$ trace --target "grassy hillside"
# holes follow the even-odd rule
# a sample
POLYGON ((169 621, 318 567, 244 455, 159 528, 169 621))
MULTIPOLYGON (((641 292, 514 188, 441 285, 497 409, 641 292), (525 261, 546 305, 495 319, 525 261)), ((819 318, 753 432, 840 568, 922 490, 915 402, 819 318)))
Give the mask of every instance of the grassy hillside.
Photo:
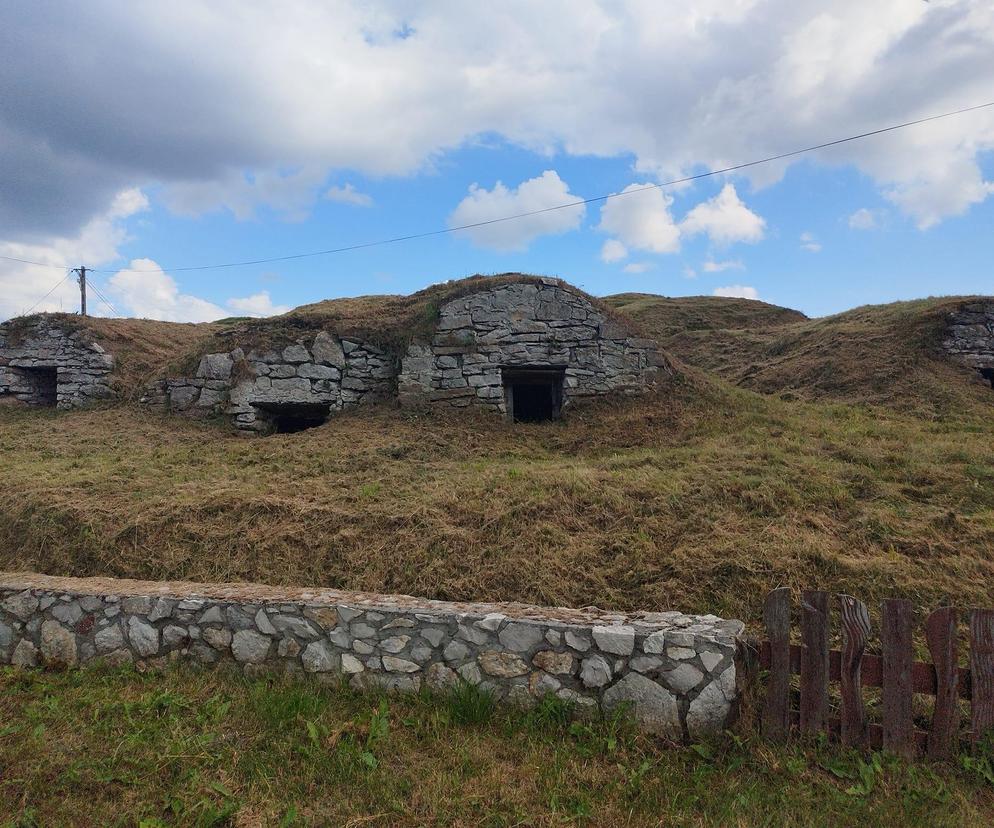
POLYGON ((901 593, 921 602, 994 603, 994 428, 989 418, 926 419, 888 410, 784 401, 690 376, 648 399, 584 407, 555 425, 521 425, 466 413, 417 417, 391 408, 354 412, 304 433, 246 441, 220 425, 164 418, 127 406, 72 413, 0 408, 0 443, 7 496, 0 504, 0 567, 63 574, 313 584, 459 599, 523 600, 546 604, 713 612, 754 620, 767 589, 783 584, 847 590, 870 599, 901 593))
POLYGON ((797 312, 759 302, 709 297, 674 299, 634 294, 623 294, 605 299, 621 312, 629 315, 672 354, 690 365, 714 372, 736 384, 768 394, 783 394, 797 398, 867 404, 881 404, 926 416, 943 416, 966 410, 979 415, 993 403, 990 387, 974 372, 950 362, 938 350, 949 313, 969 298, 930 299, 862 307, 829 317, 808 320, 797 312))

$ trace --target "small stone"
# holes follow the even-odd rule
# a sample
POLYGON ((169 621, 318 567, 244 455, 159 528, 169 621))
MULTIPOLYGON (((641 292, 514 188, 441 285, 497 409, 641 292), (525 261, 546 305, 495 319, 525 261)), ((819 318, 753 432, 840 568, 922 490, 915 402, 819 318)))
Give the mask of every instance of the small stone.
POLYGON ((13 639, 13 628, 10 626, 0 621, 0 648, 4 648, 10 645, 13 639))
POLYGON ((5 599, 0 605, 3 609, 24 621, 31 617, 38 608, 40 602, 28 591, 23 592, 5 599))
POLYGON ((415 623, 411 619, 400 617, 384 625, 380 628, 383 630, 398 628, 405 628, 409 629, 415 627, 415 623))
POLYGON ((75 635, 56 621, 45 621, 41 628, 41 654, 46 664, 52 666, 74 666, 77 662, 77 652, 75 635))
POLYGON ((443 657, 447 662, 451 663, 464 661, 470 654, 469 648, 459 641, 452 641, 443 649, 443 657))
POLYGON ((655 682, 637 673, 630 673, 604 692, 603 705, 605 712, 611 712, 623 705, 631 705, 635 721, 647 732, 680 740, 682 736, 677 699, 673 694, 655 682))
POLYGON ((487 651, 479 655, 478 660, 483 671, 490 675, 505 678, 510 678, 527 674, 529 670, 528 665, 518 656, 511 653, 496 651, 487 651))
POLYGON ((34 644, 27 639, 22 639, 15 648, 11 660, 11 664, 18 667, 26 668, 38 666, 38 651, 34 644))
POLYGON ((553 646, 559 646, 562 640, 562 635, 559 631, 550 629, 546 631, 545 636, 546 641, 553 646))
POLYGON ((529 679, 529 690, 532 695, 538 697, 542 697, 548 694, 554 694, 560 689, 561 685, 560 681, 547 673, 540 671, 533 672, 529 679))
POLYGON ((422 665, 429 661, 434 653, 432 648, 424 646, 416 646, 411 649, 410 655, 412 659, 422 665))
POLYGON ((238 607, 230 606, 226 608, 225 615, 228 628, 235 631, 246 630, 254 630, 255 628, 252 615, 238 607))
POLYGON ((700 660, 704 667, 709 673, 714 671, 714 670, 723 659, 723 655, 707 651, 702 651, 700 654, 700 660))
POLYGON ((306 639, 318 637, 319 633, 305 619, 291 615, 279 614, 272 616, 271 621, 272 625, 282 634, 291 634, 297 637, 306 639))
POLYGON ((282 354, 284 362, 296 364, 308 362, 311 360, 311 356, 306 348, 299 344, 295 344, 284 348, 282 354))
POLYGON ((642 649, 646 654, 653 655, 659 655, 664 652, 666 645, 666 636, 662 631, 658 631, 647 636, 643 643, 642 649))
POLYGON ((657 669, 664 663, 661 658, 653 656, 638 656, 632 658, 629 663, 630 668, 638 672, 643 673, 647 673, 657 669))
POLYGON ((359 622, 361 623, 352 623, 350 630, 352 635, 357 638, 373 638, 376 634, 376 628, 368 624, 359 622))
POLYGON ((486 644, 490 639, 488 632, 484 629, 469 626, 459 623, 456 636, 461 639, 465 640, 478 645, 486 644))
POLYGON ((65 624, 71 625, 76 623, 82 616, 82 610, 76 601, 66 604, 60 604, 52 608, 51 612, 52 617, 65 624))
POLYGON ((390 672, 396 672, 411 673, 420 670, 420 665, 414 662, 392 656, 383 656, 382 659, 383 668, 390 672))
POLYGON ((304 670, 311 673, 328 672, 334 670, 336 665, 335 653, 325 641, 316 641, 309 644, 303 652, 301 659, 304 670))
POLYGON ((168 625, 162 631, 162 639, 165 646, 170 647, 175 647, 184 644, 188 639, 188 635, 185 628, 173 625, 168 625))
POLYGON ((304 616, 317 623, 322 628, 326 630, 332 629, 338 624, 339 614, 337 610, 333 607, 309 607, 304 609, 304 616))
POLYGON ((438 629, 428 628, 421 631, 421 635, 431 646, 435 648, 439 647, 445 636, 444 631, 438 629))
POLYGON ((342 629, 336 629, 328 633, 328 638, 332 643, 341 648, 346 649, 350 648, 352 640, 348 632, 342 629))
POLYGON ((568 653, 559 653, 549 650, 545 650, 536 654, 532 660, 535 665, 546 672, 560 675, 571 674, 573 671, 574 660, 572 655, 568 653))
POLYGON ((172 611, 173 606, 173 602, 163 598, 159 598, 155 602, 148 614, 148 621, 153 622, 169 617, 172 611))
POLYGON ((591 644, 590 639, 571 630, 567 630, 564 637, 567 645, 573 649, 583 653, 590 649, 591 644))
POLYGON ((697 696, 690 703, 686 718, 688 731, 691 738, 695 740, 712 733, 720 731, 724 726, 730 710, 730 704, 717 684, 713 682, 706 685, 697 696))
POLYGON ((491 632, 497 631, 502 623, 506 620, 506 616, 501 613, 490 613, 480 620, 476 622, 476 626, 481 629, 491 632))
POLYGON ((410 636, 404 635, 387 638, 380 643, 380 649, 387 653, 396 654, 402 651, 407 645, 410 640, 410 636))
POLYGON ((38 599, 38 608, 43 611, 46 610, 54 604, 56 600, 53 596, 43 596, 38 599))
POLYGON ((146 615, 151 611, 152 605, 152 599, 148 597, 127 597, 121 602, 122 610, 126 613, 136 615, 146 615))
POLYGON ((156 629, 139 618, 132 616, 128 622, 128 637, 136 652, 143 657, 154 656, 159 650, 159 633, 156 629))
POLYGON ((102 607, 103 603, 100 597, 96 596, 85 596, 80 599, 80 606, 84 612, 94 612, 102 607))
POLYGON ((271 636, 275 636, 277 632, 263 609, 259 609, 255 616, 255 624, 260 633, 271 636))
POLYGON ((212 623, 224 623, 224 618, 220 606, 215 605, 207 609, 200 617, 199 622, 202 625, 212 623))
POLYGON ((225 650, 231 645, 232 635, 229 629, 223 628, 219 629, 211 628, 207 628, 202 631, 202 637, 204 641, 212 647, 218 650, 225 650))
POLYGON ((541 628, 529 624, 513 622, 507 624, 497 637, 506 649, 516 652, 528 652, 536 646, 543 640, 544 634, 541 628))
POLYGON ((682 663, 674 669, 668 671, 662 675, 662 680, 669 689, 680 695, 684 695, 699 684, 703 677, 703 673, 699 669, 688 663, 682 663))
POLYGON ((602 687, 608 684, 612 677, 613 672, 609 663, 601 655, 593 655, 586 658, 582 661, 580 676, 581 680, 585 687, 592 688, 602 687))
POLYGON ((347 623, 351 621, 362 614, 362 610, 339 605, 336 608, 339 618, 342 623, 347 623))
POLYGON ((123 646, 124 640, 123 634, 120 628, 117 624, 113 624, 95 633, 94 642, 98 653, 108 653, 123 646))
POLYGON ((352 650, 361 655, 369 655, 373 653, 375 648, 372 644, 361 640, 354 640, 352 643, 352 650))
POLYGON ((592 631, 594 640, 598 647, 604 652, 624 656, 630 655, 634 651, 635 631, 632 626, 595 626, 592 631))
POLYGON ((349 674, 353 674, 363 672, 365 668, 363 664, 356 658, 350 654, 347 653, 342 655, 341 662, 342 672, 349 674))
POLYGON ((473 685, 479 685, 482 681, 482 675, 478 666, 474 662, 470 662, 460 667, 456 671, 463 680, 473 685))
POLYGON ((691 648, 671 646, 666 649, 666 653, 669 658, 675 660, 688 660, 693 658, 697 654, 695 650, 691 648))
POLYGON ((425 674, 425 681, 429 688, 437 692, 443 692, 452 688, 458 683, 458 676, 453 670, 440 663, 435 663, 428 668, 425 674))
POLYGON ((285 638, 280 640, 277 651, 280 658, 296 658, 301 652, 301 646, 294 638, 287 639, 285 638))
POLYGON ((267 657, 271 643, 269 638, 252 630, 240 630, 234 634, 231 645, 233 655, 238 662, 258 664, 263 662, 267 657))

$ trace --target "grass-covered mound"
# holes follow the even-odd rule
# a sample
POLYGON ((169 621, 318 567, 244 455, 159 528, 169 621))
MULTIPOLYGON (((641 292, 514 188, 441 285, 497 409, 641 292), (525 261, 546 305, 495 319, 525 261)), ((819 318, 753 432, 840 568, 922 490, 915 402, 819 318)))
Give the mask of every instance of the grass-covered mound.
POLYGON ((236 580, 322 585, 451 599, 528 601, 541 604, 712 612, 755 622, 767 590, 782 584, 847 591, 871 601, 890 595, 910 596, 926 608, 942 603, 994 605, 994 424, 989 417, 923 418, 894 410, 784 400, 685 375, 652 397, 584 406, 553 425, 518 425, 466 412, 421 417, 390 408, 358 410, 303 433, 247 441, 219 425, 161 417, 127 406, 67 414, 0 408, 0 441, 6 496, 0 504, 0 569, 161 579, 236 580))
POLYGON ((990 387, 974 372, 952 362, 940 349, 950 313, 977 297, 954 297, 911 301, 861 307, 829 317, 806 319, 798 312, 754 301, 706 297, 674 299, 637 294, 622 294, 605 300, 632 318, 667 351, 687 363, 719 374, 735 384, 769 394, 785 394, 799 398, 861 404, 881 404, 926 416, 947 416, 969 411, 978 415, 994 404, 990 387))

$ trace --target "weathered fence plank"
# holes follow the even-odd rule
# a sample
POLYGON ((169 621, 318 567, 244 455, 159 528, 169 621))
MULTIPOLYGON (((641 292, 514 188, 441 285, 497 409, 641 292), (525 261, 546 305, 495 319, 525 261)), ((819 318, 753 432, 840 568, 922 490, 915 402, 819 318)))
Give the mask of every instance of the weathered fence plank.
POLYGON ((771 592, 764 603, 763 618, 769 640, 770 653, 769 660, 769 674, 762 719, 762 731, 765 737, 776 742, 785 739, 789 729, 789 695, 791 671, 790 656, 790 592, 788 587, 782 587, 771 592))
POLYGON ((800 678, 800 729, 803 733, 814 734, 824 730, 828 712, 829 648, 829 621, 828 616, 829 596, 827 592, 807 590, 802 593, 802 639, 803 643, 800 678))
POLYGON ((867 735, 867 722, 861 687, 861 665, 871 628, 868 610, 865 604, 850 596, 839 594, 841 624, 843 635, 843 647, 840 666, 840 683, 841 703, 840 734, 843 744, 858 746, 866 745, 867 735))
POLYGON ((910 601, 894 599, 883 601, 881 632, 883 671, 882 681, 883 737, 884 748, 909 757, 914 756, 915 748, 912 709, 913 688, 912 683, 913 650, 912 645, 912 609, 910 601))
POLYGON ((994 727, 994 609, 973 609, 970 617, 971 720, 973 741, 977 742, 990 730, 994 727))
POLYGON ((932 759, 945 759, 952 755, 959 726, 958 694, 959 672, 956 634, 957 626, 957 616, 954 608, 945 607, 933 611, 926 620, 925 629, 928 648, 933 662, 936 681, 935 704, 928 735, 927 754, 932 759))

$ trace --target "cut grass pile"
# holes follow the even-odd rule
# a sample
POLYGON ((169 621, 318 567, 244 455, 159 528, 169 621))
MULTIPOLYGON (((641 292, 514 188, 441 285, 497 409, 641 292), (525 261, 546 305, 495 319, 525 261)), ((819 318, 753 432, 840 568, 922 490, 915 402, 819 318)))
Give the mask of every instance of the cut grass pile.
POLYGON ((909 765, 882 755, 865 756, 818 742, 784 748, 764 746, 743 730, 692 748, 676 748, 639 734, 623 720, 572 721, 563 703, 549 700, 530 713, 491 707, 468 696, 370 698, 341 688, 172 670, 160 676, 94 668, 65 673, 0 669, 0 825, 10 826, 317 825, 421 826, 440 825, 675 825, 726 826, 907 825, 954 826, 987 824, 994 805, 994 769, 989 756, 966 757, 949 766, 909 765))
POLYGON ((874 604, 882 597, 905 595, 927 610, 944 603, 994 605, 994 424, 989 417, 933 419, 887 409, 784 401, 691 376, 651 398, 576 409, 566 421, 547 425, 516 425, 470 413, 418 416, 388 408, 354 412, 304 433, 246 441, 220 425, 161 417, 127 406, 72 413, 0 408, 0 444, 6 497, 0 503, 0 568, 58 574, 314 585, 461 600, 516 600, 539 604, 714 613, 755 623, 767 591, 779 585, 846 591, 874 604))

